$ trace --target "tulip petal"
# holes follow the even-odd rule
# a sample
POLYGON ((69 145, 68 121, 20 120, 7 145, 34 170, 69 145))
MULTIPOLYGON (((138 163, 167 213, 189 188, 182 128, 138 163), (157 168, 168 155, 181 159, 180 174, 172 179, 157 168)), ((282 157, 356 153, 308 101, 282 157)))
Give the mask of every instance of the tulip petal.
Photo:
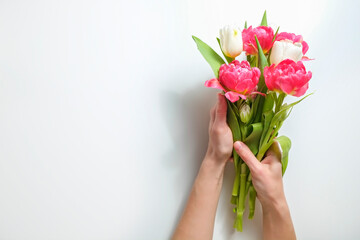
POLYGON ((230 91, 225 93, 226 98, 232 102, 235 102, 239 100, 239 98, 241 98, 245 100, 246 100, 246 96, 243 95, 235 92, 230 91))
POLYGON ((205 83, 206 88, 207 87, 214 88, 226 91, 222 86, 218 80, 219 79, 214 78, 209 80, 208 79, 205 83))
POLYGON ((309 86, 309 84, 307 83, 299 89, 297 90, 296 91, 293 95, 294 96, 299 97, 303 95, 304 95, 307 90, 309 86))
POLYGON ((308 56, 303 56, 301 60, 302 61, 308 61, 315 60, 315 59, 307 57, 308 56))
POLYGON ((301 42, 302 44, 303 49, 302 47, 303 55, 305 55, 309 48, 308 44, 304 41, 301 42))

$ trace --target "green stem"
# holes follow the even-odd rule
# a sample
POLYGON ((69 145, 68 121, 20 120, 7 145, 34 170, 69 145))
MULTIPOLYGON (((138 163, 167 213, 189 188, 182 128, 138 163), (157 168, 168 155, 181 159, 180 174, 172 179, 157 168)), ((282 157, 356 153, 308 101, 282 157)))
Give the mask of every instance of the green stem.
MULTIPOLYGON (((278 122, 278 123, 272 121, 272 125, 271 123, 264 138, 262 143, 260 143, 259 152, 257 157, 260 162, 262 158, 269 147, 271 146, 273 138, 274 138, 282 125, 282 122, 278 122), (270 146, 269 144, 270 142, 270 146)), ((276 100, 275 114, 277 114, 280 110, 282 106, 284 99, 286 96, 286 94, 282 92, 276 100)))
POLYGON ((257 194, 255 189, 253 185, 251 185, 249 191, 249 214, 248 218, 251 219, 253 219, 255 210, 255 206, 256 196, 257 194))
POLYGON ((242 231, 243 215, 245 208, 245 200, 246 196, 245 192, 246 182, 246 177, 247 167, 245 163, 242 163, 241 165, 240 184, 240 192, 238 200, 237 211, 237 215, 235 223, 235 226, 238 231, 242 231))
MULTIPOLYGON (((268 142, 271 138, 270 137, 274 129, 276 123, 272 120, 268 129, 267 128, 267 132, 263 140, 263 142, 261 142, 259 147, 259 151, 260 153, 262 148, 263 150, 264 145, 268 143, 268 142)), ((261 161, 261 158, 258 158, 259 161, 261 161)))
POLYGON ((245 124, 241 123, 240 122, 240 125, 241 139, 242 137, 241 141, 244 141, 246 137, 247 127, 245 124))
POLYGON ((265 149, 265 153, 269 147, 270 147, 273 142, 274 139, 276 135, 280 129, 283 123, 283 121, 282 121, 278 123, 276 127, 273 131, 270 137, 269 142, 271 144, 267 144, 270 145, 266 148, 265 149))
POLYGON ((279 96, 276 102, 275 114, 279 111, 280 111, 282 105, 285 97, 286 97, 286 94, 285 93, 281 93, 280 95, 279 93, 279 96))
POLYGON ((240 98, 236 103, 237 108, 240 109, 241 104, 245 101, 244 100, 240 98))
MULTIPOLYGON (((276 127, 271 133, 270 135, 267 143, 261 146, 257 155, 257 159, 260 161, 261 161, 266 152, 270 147, 273 144, 274 140, 275 137, 277 133, 280 129, 283 123, 284 122, 279 122, 276 127)), ((266 137, 265 140, 267 139, 266 137)))
POLYGON ((238 196, 239 192, 240 180, 241 167, 239 166, 236 170, 236 174, 233 186, 232 195, 233 196, 238 196))
POLYGON ((269 142, 263 145, 260 149, 256 157, 257 157, 257 158, 260 162, 264 156, 266 152, 269 148, 273 142, 273 139, 269 140, 269 142))
MULTIPOLYGON (((230 200, 231 204, 236 205, 237 205, 237 196, 231 196, 231 202, 230 200)), ((236 212, 236 208, 234 208, 234 212, 236 212)))
POLYGON ((235 149, 233 149, 233 156, 234 166, 236 170, 240 165, 242 162, 242 160, 237 153, 235 149))

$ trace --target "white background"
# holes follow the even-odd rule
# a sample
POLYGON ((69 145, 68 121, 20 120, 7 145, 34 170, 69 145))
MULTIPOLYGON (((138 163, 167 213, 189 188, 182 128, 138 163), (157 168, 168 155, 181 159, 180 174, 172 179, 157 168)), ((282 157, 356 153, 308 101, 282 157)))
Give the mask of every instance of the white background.
MULTIPOLYGON (((274 27, 281 25, 281 30, 302 34, 311 47, 307 55, 317 60, 305 64, 313 73, 309 91, 316 93, 296 107, 280 132, 290 137, 293 143, 288 168, 284 178, 286 193, 298 239, 360 239, 360 205, 359 110, 360 2, 355 0, 251 1, 178 0, 98 1, 73 0, 59 1, 2 1, 0 3, 0 239, 169 239, 178 221, 207 146, 207 128, 210 108, 215 103, 217 91, 203 86, 205 80, 212 78, 212 71, 197 50, 191 35, 197 36, 218 50, 215 38, 219 28, 226 24, 243 25, 246 19, 250 25, 259 25, 264 9, 268 11, 268 22, 274 27)), ((232 227, 233 219, 230 192, 234 174, 230 163, 226 170, 214 231, 214 239, 261 239, 261 208, 258 203, 255 219, 244 223, 244 233, 235 233, 232 227)))

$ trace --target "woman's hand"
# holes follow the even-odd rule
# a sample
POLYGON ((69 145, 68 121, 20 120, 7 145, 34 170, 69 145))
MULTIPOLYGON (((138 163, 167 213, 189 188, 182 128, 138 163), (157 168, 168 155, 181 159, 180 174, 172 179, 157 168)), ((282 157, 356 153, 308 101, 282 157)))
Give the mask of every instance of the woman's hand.
POLYGON ((205 159, 210 159, 221 165, 225 165, 225 164, 230 158, 232 154, 233 146, 233 139, 231 130, 227 124, 226 120, 227 114, 227 103, 224 95, 218 94, 218 101, 216 105, 211 109, 210 113, 209 136, 209 140, 208 147, 205 159))
POLYGON ((248 147, 244 143, 237 141, 234 145, 235 150, 248 166, 251 172, 253 185, 257 193, 257 196, 262 205, 263 211, 263 240, 295 240, 296 238, 295 232, 284 192, 282 177, 282 167, 279 158, 272 152, 268 152, 266 156, 260 163, 248 147))
POLYGON ((274 204, 276 202, 285 200, 282 177, 282 166, 280 161, 278 157, 272 152, 268 151, 265 158, 260 162, 258 160, 251 151, 244 143, 237 141, 234 145, 235 150, 248 166, 251 172, 252 176, 252 182, 256 191, 257 191, 257 196, 263 207, 274 204))

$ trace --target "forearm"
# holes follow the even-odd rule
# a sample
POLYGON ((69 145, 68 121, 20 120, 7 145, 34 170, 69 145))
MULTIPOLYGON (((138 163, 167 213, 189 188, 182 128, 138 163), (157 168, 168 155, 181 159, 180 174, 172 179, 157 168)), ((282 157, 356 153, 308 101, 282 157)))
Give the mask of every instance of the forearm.
POLYGON ((295 232, 291 218, 289 209, 286 201, 284 196, 284 199, 278 201, 267 205, 263 205, 263 240, 295 240, 296 238, 295 232))
POLYGON ((224 164, 220 166, 210 157, 205 157, 195 181, 182 217, 174 234, 173 239, 212 239, 216 210, 221 190, 223 178, 224 164))

